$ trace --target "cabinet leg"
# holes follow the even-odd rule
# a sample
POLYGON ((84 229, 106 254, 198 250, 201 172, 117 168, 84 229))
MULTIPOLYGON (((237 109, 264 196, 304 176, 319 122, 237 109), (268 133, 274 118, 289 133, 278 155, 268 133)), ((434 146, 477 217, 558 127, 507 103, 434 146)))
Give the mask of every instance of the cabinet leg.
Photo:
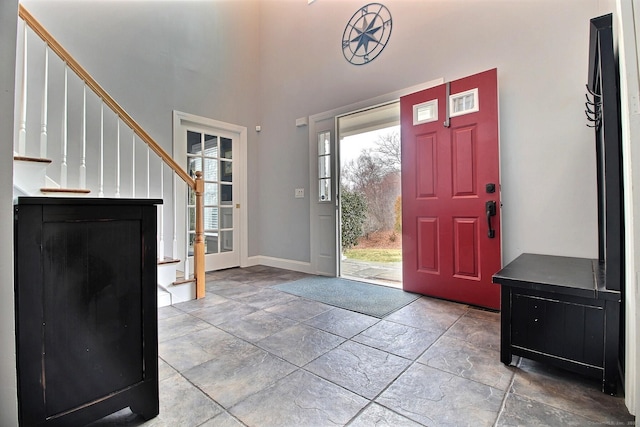
POLYGON ((159 414, 159 405, 157 400, 153 399, 144 399, 130 406, 131 411, 136 414, 141 415, 145 420, 149 420, 155 417, 159 414))
POLYGON ((507 350, 501 349, 501 362, 507 366, 508 366, 511 364, 512 360, 512 356, 511 352, 507 350))
POLYGON ((509 367, 512 361, 512 354, 510 350, 511 338, 511 293, 510 288, 502 285, 501 292, 501 335, 500 344, 501 362, 509 367))
POLYGON ((614 397, 617 393, 617 383, 618 382, 605 379, 604 378, 602 389, 603 393, 608 394, 614 397))

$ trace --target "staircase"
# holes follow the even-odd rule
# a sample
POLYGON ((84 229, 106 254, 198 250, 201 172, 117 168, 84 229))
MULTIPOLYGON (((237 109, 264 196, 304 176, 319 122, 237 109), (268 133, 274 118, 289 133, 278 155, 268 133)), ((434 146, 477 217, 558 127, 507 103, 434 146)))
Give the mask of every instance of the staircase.
POLYGON ((21 4, 19 8, 18 66, 16 72, 17 92, 20 96, 17 107, 17 136, 14 146, 13 196, 141 198, 160 198, 164 203, 158 207, 158 307, 204 297, 204 241, 202 228, 196 230, 196 241, 192 248, 187 248, 186 223, 178 224, 178 209, 185 210, 185 202, 178 201, 178 188, 185 194, 191 190, 196 196, 196 224, 202 223, 202 174, 197 171, 195 177, 190 176, 110 96, 71 56, 21 4), (190 249, 194 253, 193 266, 194 276, 190 274, 188 255, 190 249), (185 242, 179 248, 178 241, 185 242))

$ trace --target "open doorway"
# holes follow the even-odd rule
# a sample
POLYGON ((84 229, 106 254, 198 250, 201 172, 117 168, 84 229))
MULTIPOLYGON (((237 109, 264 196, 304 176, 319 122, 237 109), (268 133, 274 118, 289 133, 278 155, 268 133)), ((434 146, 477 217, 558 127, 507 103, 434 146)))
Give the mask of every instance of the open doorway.
POLYGON ((340 239, 339 276, 393 287, 402 288, 401 172, 400 143, 400 110, 398 101, 338 117, 340 214, 339 219, 340 239))

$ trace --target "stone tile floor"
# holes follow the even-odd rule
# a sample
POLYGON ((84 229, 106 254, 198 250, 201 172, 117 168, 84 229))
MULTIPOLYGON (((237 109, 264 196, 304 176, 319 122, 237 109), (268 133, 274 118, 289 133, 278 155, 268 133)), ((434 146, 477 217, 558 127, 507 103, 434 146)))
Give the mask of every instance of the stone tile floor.
POLYGON ((159 309, 160 415, 147 422, 125 409, 93 424, 99 426, 115 425, 126 426, 323 426, 553 426, 634 425, 634 417, 627 412, 622 397, 611 397, 600 392, 598 381, 590 380, 525 359, 516 360, 516 366, 505 367, 499 360, 499 314, 459 304, 423 297, 382 319, 367 316, 273 290, 271 285, 302 278, 304 274, 262 266, 246 268, 207 273, 207 298, 159 309))

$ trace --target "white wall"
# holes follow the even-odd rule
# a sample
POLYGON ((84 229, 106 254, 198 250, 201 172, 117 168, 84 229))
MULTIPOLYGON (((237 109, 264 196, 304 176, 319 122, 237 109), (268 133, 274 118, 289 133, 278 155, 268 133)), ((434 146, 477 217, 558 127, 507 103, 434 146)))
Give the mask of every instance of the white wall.
POLYGON ((0 321, 0 426, 17 426, 17 399, 14 316, 13 260, 13 238, 7 238, 13 235, 12 177, 13 169, 12 161, 13 155, 12 146, 9 142, 13 140, 14 84, 17 11, 18 0, 5 0, 0 3, 0 59, 0 93, 0 145, 0 237, 0 271, 0 321))
POLYGON ((500 92, 504 261, 508 262, 524 251, 550 254, 597 257, 596 167, 593 132, 585 126, 584 97, 587 76, 589 19, 603 12, 598 0, 477 1, 455 0, 388 0, 384 2, 392 14, 393 28, 389 43, 379 57, 365 66, 352 66, 343 57, 340 43, 345 24, 363 2, 348 0, 319 0, 309 5, 303 1, 271 1, 261 9, 261 88, 263 130, 260 137, 259 157, 262 164, 288 166, 260 169, 261 254, 298 260, 308 260, 308 207, 293 199, 293 187, 309 187, 307 135, 294 126, 296 118, 329 110, 441 77, 451 80, 494 67, 498 68, 500 92))

